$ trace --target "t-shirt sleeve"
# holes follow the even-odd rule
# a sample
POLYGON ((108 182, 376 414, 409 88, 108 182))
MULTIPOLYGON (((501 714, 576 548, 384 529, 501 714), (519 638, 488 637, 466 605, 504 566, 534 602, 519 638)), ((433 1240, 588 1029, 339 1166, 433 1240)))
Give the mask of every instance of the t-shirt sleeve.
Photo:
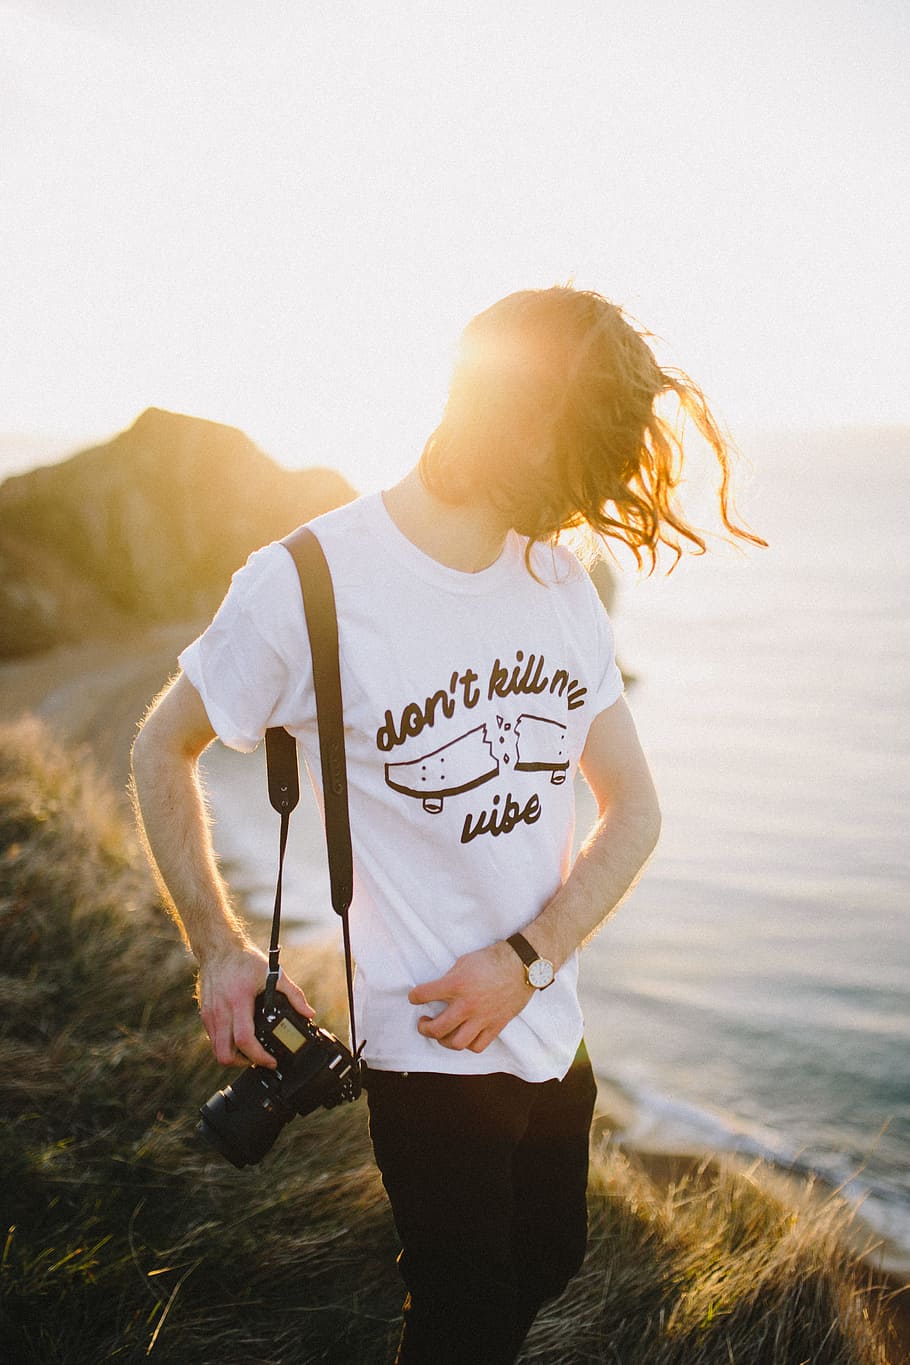
POLYGON ((208 628, 179 655, 178 663, 199 694, 214 730, 224 744, 245 753, 255 749, 268 727, 284 725, 290 716, 308 716, 311 709, 312 671, 302 598, 295 563, 283 545, 276 543, 254 553, 234 575, 227 594, 208 628))

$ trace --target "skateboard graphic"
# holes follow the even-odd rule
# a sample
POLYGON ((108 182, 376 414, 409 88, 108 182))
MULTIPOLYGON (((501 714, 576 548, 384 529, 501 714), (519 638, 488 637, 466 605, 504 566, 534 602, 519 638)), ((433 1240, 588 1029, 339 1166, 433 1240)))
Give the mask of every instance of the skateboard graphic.
POLYGON ((515 765, 517 771, 532 772, 550 772, 550 784, 557 785, 564 783, 569 765, 569 759, 566 741, 566 726, 555 721, 528 715, 521 715, 516 723, 516 736, 518 744, 518 760, 515 765))
POLYGON ((422 801, 423 809, 430 813, 441 813, 445 798, 471 790, 498 775, 499 767, 487 738, 487 728, 484 723, 448 744, 412 761, 385 765, 385 781, 392 789, 422 801))
MULTIPOLYGON (((497 777, 500 772, 500 761, 488 736, 486 724, 481 724, 453 741, 414 760, 385 765, 385 782, 393 790, 421 801, 425 812, 436 814, 442 811, 445 799, 471 790, 497 777)), ((523 714, 513 726, 497 716, 502 762, 508 767, 514 762, 515 771, 534 772, 549 772, 551 783, 558 785, 564 782, 569 765, 565 725, 555 721, 523 714)))

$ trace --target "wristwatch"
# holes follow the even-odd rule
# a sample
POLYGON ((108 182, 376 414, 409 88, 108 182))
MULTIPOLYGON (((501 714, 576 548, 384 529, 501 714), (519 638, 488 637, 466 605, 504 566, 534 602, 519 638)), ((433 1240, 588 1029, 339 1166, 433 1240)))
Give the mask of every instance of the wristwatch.
POLYGON ((537 990, 543 990, 552 985, 555 979, 554 965, 551 961, 540 956, 523 935, 515 933, 506 940, 522 961, 524 965, 528 985, 537 990))

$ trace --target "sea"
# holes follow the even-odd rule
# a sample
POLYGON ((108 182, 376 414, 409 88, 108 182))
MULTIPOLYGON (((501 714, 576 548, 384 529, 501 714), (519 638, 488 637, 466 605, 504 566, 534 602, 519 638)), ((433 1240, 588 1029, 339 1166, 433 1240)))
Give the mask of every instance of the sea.
MULTIPOLYGON (((736 482, 741 513, 769 545, 737 551, 720 542, 666 574, 641 578, 627 565, 617 571, 613 618, 629 701, 662 798, 663 830, 658 849, 638 885, 583 952, 581 982, 588 1046, 601 1080, 624 1095, 630 1117, 621 1139, 658 1150, 720 1150, 763 1156, 796 1172, 816 1172, 859 1206, 864 1219, 910 1261, 910 585, 906 523, 910 489, 910 428, 762 433, 740 440, 744 458, 736 482)), ((278 821, 267 802, 262 754, 241 756, 213 746, 206 759, 218 851, 254 914, 272 912, 278 821)), ((323 839, 311 794, 293 820, 285 892, 288 941, 339 932, 329 902, 323 839)), ((591 795, 579 779, 577 838, 583 837, 595 814, 591 795)))

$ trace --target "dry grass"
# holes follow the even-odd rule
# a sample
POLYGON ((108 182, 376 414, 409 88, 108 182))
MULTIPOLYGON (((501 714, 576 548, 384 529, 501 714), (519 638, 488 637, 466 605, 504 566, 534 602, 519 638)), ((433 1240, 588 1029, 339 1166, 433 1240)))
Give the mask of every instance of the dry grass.
POLYGON ((854 1365, 895 1365, 905 1359, 896 1331, 883 1313, 885 1292, 873 1272, 847 1247, 845 1234, 853 1213, 834 1195, 819 1199, 808 1185, 801 1190, 759 1161, 747 1170, 731 1160, 708 1161, 669 1186, 654 1182, 635 1158, 610 1147, 595 1163, 592 1184, 592 1237, 585 1269, 560 1302, 541 1316, 529 1341, 528 1360, 661 1365, 854 1365))
MULTIPOLYGON (((400 1295, 394 1267, 395 1236, 371 1159, 363 1103, 291 1123, 263 1165, 238 1173, 194 1137, 195 1110, 221 1080, 196 1022, 191 965, 160 908, 119 805, 85 762, 61 753, 35 724, 0 730, 0 1105, 7 1119, 0 1131, 0 1186, 4 1219, 0 1234, 0 1357, 15 1364, 72 1365, 159 1360, 171 1365, 294 1365, 318 1361, 370 1365, 391 1359, 400 1295)), ((883 1291, 841 1237, 849 1215, 840 1201, 797 1196, 761 1165, 746 1174, 729 1165, 667 1185, 655 1183, 635 1161, 608 1145, 596 1155, 591 1189, 592 1239, 587 1265, 568 1293, 535 1324, 523 1359, 562 1365, 588 1361, 635 1365, 897 1365, 904 1359, 882 1308, 883 1291)), ((344 1027, 344 987, 336 956, 301 963, 300 976, 313 982, 328 1026, 344 1027)))

